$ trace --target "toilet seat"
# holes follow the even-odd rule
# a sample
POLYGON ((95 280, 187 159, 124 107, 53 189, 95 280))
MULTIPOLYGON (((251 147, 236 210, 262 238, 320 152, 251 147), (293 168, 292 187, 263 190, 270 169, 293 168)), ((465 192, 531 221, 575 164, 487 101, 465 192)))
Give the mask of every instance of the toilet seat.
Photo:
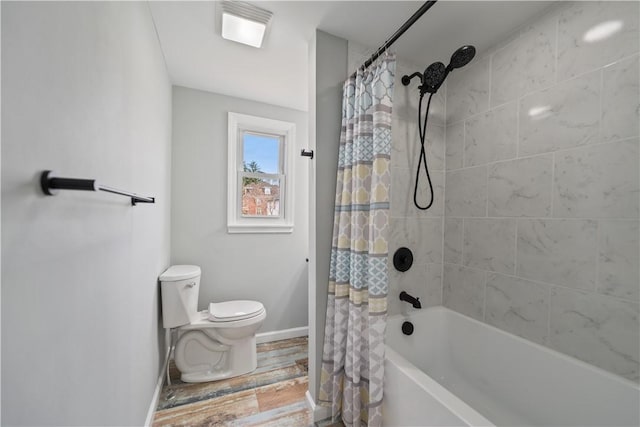
POLYGON ((257 301, 243 300, 238 300, 219 303, 209 303, 208 320, 212 322, 231 322, 251 318, 259 315, 265 311, 263 304, 257 301))

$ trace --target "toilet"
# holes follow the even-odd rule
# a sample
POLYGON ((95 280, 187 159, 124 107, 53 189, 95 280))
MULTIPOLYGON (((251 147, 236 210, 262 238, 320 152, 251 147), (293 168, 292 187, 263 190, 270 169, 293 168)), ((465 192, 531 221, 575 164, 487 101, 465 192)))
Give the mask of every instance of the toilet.
POLYGON ((192 265, 175 265, 166 270, 159 278, 161 285, 163 326, 167 329, 174 329, 177 334, 174 353, 175 364, 180 372, 182 381, 192 383, 212 381, 246 374, 256 369, 257 365, 256 342, 256 332, 266 318, 266 310, 260 302, 245 300, 210 303, 207 310, 197 311, 201 272, 200 267, 192 265))

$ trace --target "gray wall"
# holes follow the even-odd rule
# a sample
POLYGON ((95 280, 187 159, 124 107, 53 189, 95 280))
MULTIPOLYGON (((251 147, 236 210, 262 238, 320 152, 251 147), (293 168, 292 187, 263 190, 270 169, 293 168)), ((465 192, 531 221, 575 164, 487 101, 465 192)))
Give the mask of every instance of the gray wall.
POLYGON ((638 296, 639 292, 639 175, 638 142, 640 101, 639 82, 638 2, 581 2, 565 4, 521 29, 507 44, 451 75, 447 88, 445 240, 444 245, 444 305, 475 318, 633 380, 638 380, 639 340, 638 296), (605 40, 591 44, 583 41, 583 35, 596 23, 617 19, 625 22, 622 31, 605 40))
POLYGON ((307 147, 308 131, 308 113, 247 100, 179 87, 173 87, 172 214, 171 228, 172 242, 171 260, 173 264, 197 264, 203 269, 199 300, 199 309, 207 309, 209 303, 237 299, 253 299, 263 303, 267 311, 267 317, 260 332, 307 326, 307 307, 308 207, 308 159, 297 156, 294 166, 295 192, 294 232, 289 234, 227 234, 227 112, 234 112, 296 123, 296 141, 293 149, 297 152, 307 147))
POLYGON ((171 88, 147 3, 114 2, 24 3, 2 2, 2 380, 2 422, 8 425, 143 425, 160 369, 159 304, 157 277, 169 263, 171 88), (129 199, 104 193, 62 192, 54 197, 43 197, 37 185, 38 172, 52 168, 62 176, 98 178, 105 184, 155 196, 157 204, 132 207, 129 199))
POLYGON ((312 397, 316 400, 319 387, 328 291, 329 269, 334 216, 337 164, 341 124, 342 86, 347 77, 347 41, 318 30, 310 43, 311 97, 310 101, 311 145, 315 151, 311 174, 311 186, 313 194, 310 203, 311 214, 310 241, 311 254, 309 307, 311 317, 309 321, 310 326, 315 325, 309 332, 309 389, 312 397))

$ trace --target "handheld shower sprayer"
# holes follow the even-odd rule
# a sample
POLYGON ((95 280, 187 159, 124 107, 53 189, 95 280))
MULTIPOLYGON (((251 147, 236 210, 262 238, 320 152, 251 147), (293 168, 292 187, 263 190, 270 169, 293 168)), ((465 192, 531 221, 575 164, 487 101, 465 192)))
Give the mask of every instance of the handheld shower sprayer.
POLYGON ((450 63, 446 66, 441 62, 435 62, 428 66, 423 73, 416 72, 410 75, 404 75, 401 80, 403 86, 408 86, 413 78, 419 77, 421 82, 419 87, 420 97, 418 111, 418 123, 421 148, 417 170, 414 191, 414 203, 417 208, 422 210, 426 210, 430 208, 434 201, 433 187, 428 170, 425 148, 425 140, 427 123, 431 100, 432 96, 437 92, 444 82, 449 73, 455 69, 460 68, 466 65, 474 58, 476 51, 475 47, 471 45, 465 45, 456 50, 451 56, 450 63), (431 197, 428 205, 422 207, 417 200, 417 196, 420 172, 423 161, 426 175, 429 185, 431 197), (426 112, 423 120, 422 115, 422 101, 426 93, 429 93, 429 98, 427 104, 426 112))

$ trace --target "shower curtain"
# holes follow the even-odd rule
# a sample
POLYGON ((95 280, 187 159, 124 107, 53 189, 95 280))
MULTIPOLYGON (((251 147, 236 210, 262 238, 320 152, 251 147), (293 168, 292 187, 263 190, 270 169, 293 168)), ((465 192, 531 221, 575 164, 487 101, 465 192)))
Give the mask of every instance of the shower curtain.
POLYGON ((367 69, 360 70, 345 82, 343 89, 342 124, 340 140, 328 298, 319 399, 320 404, 331 405, 333 419, 340 415, 346 426, 380 426, 382 422, 382 410, 384 363, 384 335, 386 324, 388 281, 387 267, 390 189, 391 116, 395 66, 395 55, 387 54, 367 69))

